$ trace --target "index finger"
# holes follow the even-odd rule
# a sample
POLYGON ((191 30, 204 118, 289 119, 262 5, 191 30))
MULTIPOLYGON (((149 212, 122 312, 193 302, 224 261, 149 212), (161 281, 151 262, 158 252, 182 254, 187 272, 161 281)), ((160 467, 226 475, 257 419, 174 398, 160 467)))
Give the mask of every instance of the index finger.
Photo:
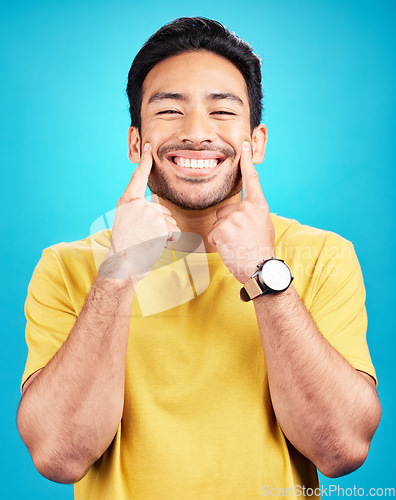
POLYGON ((144 198, 147 186, 148 179, 153 163, 153 159, 151 150, 151 146, 148 142, 144 146, 141 160, 138 166, 134 172, 126 189, 123 195, 123 197, 129 200, 137 198, 144 198))
POLYGON ((242 177, 243 200, 258 198, 264 198, 258 174, 252 160, 251 147, 248 141, 245 141, 243 144, 240 162, 242 177))

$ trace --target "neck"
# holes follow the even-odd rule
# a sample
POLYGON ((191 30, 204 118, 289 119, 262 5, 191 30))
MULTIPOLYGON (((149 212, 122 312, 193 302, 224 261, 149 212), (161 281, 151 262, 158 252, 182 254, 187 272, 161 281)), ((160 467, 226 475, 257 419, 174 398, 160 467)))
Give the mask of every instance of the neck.
POLYGON ((241 198, 241 193, 237 193, 237 194, 212 207, 201 210, 195 210, 185 209, 178 206, 167 200, 156 197, 159 203, 171 210, 172 216, 177 222, 178 227, 180 228, 181 232, 188 232, 197 234, 201 236, 205 247, 206 253, 210 253, 217 252, 217 249, 208 242, 208 234, 217 219, 216 215, 216 211, 223 206, 240 202, 241 198))

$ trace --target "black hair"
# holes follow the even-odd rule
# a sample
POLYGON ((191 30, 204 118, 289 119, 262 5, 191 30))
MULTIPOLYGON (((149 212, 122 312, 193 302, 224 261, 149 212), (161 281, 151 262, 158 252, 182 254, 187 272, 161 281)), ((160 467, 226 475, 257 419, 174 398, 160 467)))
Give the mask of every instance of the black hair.
POLYGON ((261 62, 259 58, 253 51, 250 45, 225 28, 222 24, 216 21, 202 17, 181 17, 163 26, 154 34, 149 39, 143 46, 134 59, 128 75, 127 91, 130 107, 131 125, 137 127, 140 132, 141 124, 141 107, 143 82, 149 72, 156 64, 169 57, 183 53, 202 50, 210 51, 227 59, 241 72, 246 82, 250 109, 250 118, 251 132, 260 124, 262 111, 261 62))

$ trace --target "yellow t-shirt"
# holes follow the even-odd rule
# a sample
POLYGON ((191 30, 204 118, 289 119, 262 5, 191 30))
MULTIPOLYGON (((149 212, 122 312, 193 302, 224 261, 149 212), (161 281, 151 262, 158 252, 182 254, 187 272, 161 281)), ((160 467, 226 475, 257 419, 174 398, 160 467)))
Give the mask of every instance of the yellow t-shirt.
MULTIPOLYGON (((305 488, 317 488, 318 481, 315 467, 289 444, 277 423, 270 400, 265 363, 253 304, 240 301, 239 292, 241 285, 228 271, 218 254, 185 254, 166 249, 151 273, 139 283, 133 302, 126 368, 125 404, 122 421, 112 444, 81 481, 74 486, 76 499, 109 500, 150 500, 157 498, 172 500, 245 500, 262 498, 272 488, 283 488, 289 497, 305 488)), ((276 231, 276 255, 288 263, 295 278, 293 284, 323 335, 354 367, 375 377, 365 337, 367 324, 364 285, 360 269, 352 244, 336 234, 304 226, 295 221, 272 215, 276 231)), ((34 372, 43 367, 61 347, 81 310, 109 246, 110 231, 102 231, 81 241, 55 245, 45 250, 33 274, 26 303, 28 357, 22 383, 34 372)))

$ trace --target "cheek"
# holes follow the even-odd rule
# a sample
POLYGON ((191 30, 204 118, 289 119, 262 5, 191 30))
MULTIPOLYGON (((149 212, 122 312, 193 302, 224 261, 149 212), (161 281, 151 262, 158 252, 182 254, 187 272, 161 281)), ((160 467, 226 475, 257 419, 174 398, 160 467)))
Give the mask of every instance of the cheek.
POLYGON ((161 137, 163 134, 161 128, 152 124, 142 126, 141 130, 142 140, 144 142, 150 142, 154 150, 154 145, 159 143, 161 141, 161 137))
POLYGON ((242 148, 243 142, 247 140, 250 141, 251 139, 249 132, 251 132, 249 128, 238 126, 237 124, 230 122, 227 126, 222 128, 222 132, 218 134, 220 139, 231 146, 235 152, 235 157, 233 161, 233 165, 235 168, 239 167, 242 148))
POLYGON ((244 123, 242 124, 236 121, 232 121, 228 122, 224 122, 218 127, 218 131, 217 135, 222 141, 226 142, 232 146, 237 153, 237 151, 240 153, 242 145, 245 140, 251 140, 250 134, 250 130, 249 126, 244 123))
POLYGON ((230 122, 225 125, 219 129, 219 135, 227 136, 229 140, 233 143, 237 143, 244 142, 242 141, 249 137, 249 129, 235 122, 230 122))
POLYGON ((157 152, 160 146, 172 140, 173 134, 172 127, 169 126, 169 123, 159 121, 157 122, 153 122, 146 125, 141 129, 142 143, 150 142, 155 159, 157 157, 157 152))

